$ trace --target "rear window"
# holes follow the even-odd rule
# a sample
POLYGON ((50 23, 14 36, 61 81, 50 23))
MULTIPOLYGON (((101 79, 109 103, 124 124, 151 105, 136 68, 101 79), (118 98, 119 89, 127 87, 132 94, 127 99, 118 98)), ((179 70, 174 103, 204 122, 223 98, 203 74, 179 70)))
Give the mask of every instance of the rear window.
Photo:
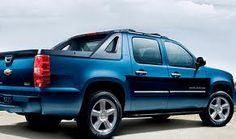
POLYGON ((57 46, 52 49, 54 50, 59 50, 70 51, 93 52, 97 50, 98 48, 102 43, 108 35, 109 34, 98 34, 94 35, 84 35, 72 38, 73 39, 69 39, 69 40, 57 45, 57 46))

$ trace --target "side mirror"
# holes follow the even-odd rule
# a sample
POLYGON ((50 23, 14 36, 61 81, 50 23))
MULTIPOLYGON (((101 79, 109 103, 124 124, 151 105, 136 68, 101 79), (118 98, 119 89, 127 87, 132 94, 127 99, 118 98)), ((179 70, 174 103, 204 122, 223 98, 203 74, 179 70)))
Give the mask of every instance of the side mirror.
POLYGON ((196 61, 196 67, 198 68, 202 66, 206 65, 206 62, 203 57, 198 57, 196 61))

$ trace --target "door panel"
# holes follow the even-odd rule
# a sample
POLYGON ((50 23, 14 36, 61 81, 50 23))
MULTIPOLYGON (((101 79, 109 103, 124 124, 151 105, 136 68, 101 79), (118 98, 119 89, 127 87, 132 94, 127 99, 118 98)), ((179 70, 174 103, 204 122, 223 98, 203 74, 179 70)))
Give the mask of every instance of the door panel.
POLYGON ((168 109, 172 109, 191 108, 201 108, 206 102, 207 101, 210 79, 206 78, 204 68, 201 68, 196 71, 196 69, 189 69, 169 67, 170 87, 170 94, 168 100, 168 109), (175 72, 181 74, 181 77, 175 78, 170 74, 175 72))
POLYGON ((140 65, 136 64, 138 65, 134 65, 134 72, 139 69, 145 69, 146 72, 147 70, 147 75, 138 75, 128 76, 127 79, 128 80, 131 91, 132 101, 132 108, 135 110, 139 111, 144 110, 148 110, 165 109, 167 105, 167 98, 169 93, 167 80, 168 72, 166 67, 156 66, 140 65))
POLYGON ((169 92, 168 89, 168 73, 167 66, 162 63, 161 48, 159 45, 158 40, 146 38, 130 37, 130 47, 132 63, 133 73, 131 76, 127 76, 127 80, 130 87, 132 103, 131 107, 133 111, 155 110, 158 109, 166 109, 167 105, 167 100, 169 92), (133 42, 134 39, 137 42, 133 42))
POLYGON ((179 44, 175 42, 165 42, 166 53, 168 61, 169 79, 169 83, 170 87, 169 88, 170 93, 168 99, 168 109, 173 109, 194 108, 200 108, 204 106, 207 100, 210 81, 211 80, 206 77, 206 75, 204 67, 196 68, 194 56, 182 46, 179 44))

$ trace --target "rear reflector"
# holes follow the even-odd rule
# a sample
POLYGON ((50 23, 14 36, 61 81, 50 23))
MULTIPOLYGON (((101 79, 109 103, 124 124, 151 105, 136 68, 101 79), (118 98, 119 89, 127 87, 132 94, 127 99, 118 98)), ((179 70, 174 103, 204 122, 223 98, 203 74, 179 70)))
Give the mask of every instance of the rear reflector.
POLYGON ((34 67, 34 86, 37 87, 45 87, 49 86, 51 82, 51 81, 50 77, 51 79, 50 63, 50 56, 48 55, 37 55, 35 56, 34 67))

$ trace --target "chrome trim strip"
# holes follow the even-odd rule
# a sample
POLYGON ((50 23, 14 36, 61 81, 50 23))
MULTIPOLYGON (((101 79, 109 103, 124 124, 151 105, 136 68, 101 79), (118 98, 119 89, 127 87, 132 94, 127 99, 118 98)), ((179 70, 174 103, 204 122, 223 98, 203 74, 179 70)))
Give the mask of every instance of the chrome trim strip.
POLYGON ((134 91, 134 93, 169 93, 169 91, 134 91))
POLYGON ((172 90, 174 91, 170 91, 170 93, 206 93, 206 91, 204 90, 172 90))
POLYGON ((162 90, 158 91, 149 91, 137 90, 139 91, 135 91, 133 92, 138 94, 139 93, 206 93, 206 91, 204 90, 173 90, 169 92, 170 91, 160 91, 162 90))

